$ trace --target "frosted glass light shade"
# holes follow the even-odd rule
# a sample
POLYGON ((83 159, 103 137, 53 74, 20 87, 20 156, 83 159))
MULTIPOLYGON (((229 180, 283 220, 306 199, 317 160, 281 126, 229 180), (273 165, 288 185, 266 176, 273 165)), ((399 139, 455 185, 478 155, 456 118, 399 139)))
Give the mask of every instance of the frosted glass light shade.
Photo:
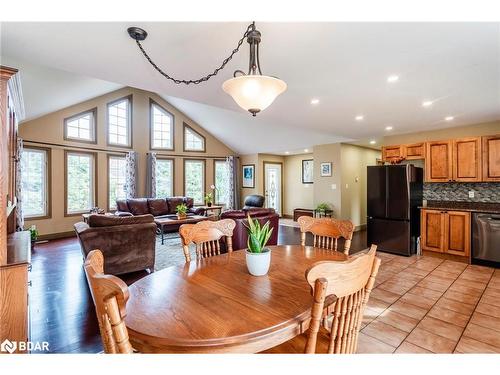
POLYGON ((233 98, 240 107, 254 114, 267 108, 276 98, 279 95, 285 91, 287 87, 286 83, 280 79, 268 76, 258 75, 247 75, 229 79, 223 83, 223 90, 233 98))

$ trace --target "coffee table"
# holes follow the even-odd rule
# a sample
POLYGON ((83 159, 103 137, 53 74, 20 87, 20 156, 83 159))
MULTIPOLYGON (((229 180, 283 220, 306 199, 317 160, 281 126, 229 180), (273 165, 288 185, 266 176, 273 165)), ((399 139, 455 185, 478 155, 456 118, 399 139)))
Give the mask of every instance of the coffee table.
POLYGON ((164 245, 164 229, 170 226, 182 224, 191 224, 206 220, 212 220, 210 217, 198 215, 194 215, 192 216, 188 216, 184 219, 179 219, 175 217, 155 218, 155 222, 160 229, 161 233, 161 244, 164 245))

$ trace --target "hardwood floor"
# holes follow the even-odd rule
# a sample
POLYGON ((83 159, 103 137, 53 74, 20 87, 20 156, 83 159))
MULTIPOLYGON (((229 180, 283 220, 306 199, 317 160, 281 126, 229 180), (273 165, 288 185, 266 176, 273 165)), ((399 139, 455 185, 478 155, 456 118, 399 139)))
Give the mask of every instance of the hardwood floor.
MULTIPOLYGON (((358 351, 383 353, 388 352, 500 352, 500 332, 498 328, 500 313, 498 298, 500 294, 500 270, 483 267, 463 265, 459 263, 427 257, 414 257, 408 258, 379 253, 383 263, 366 313, 358 351)), ((30 291, 31 341, 48 341, 51 353, 96 353, 102 350, 95 312, 83 270, 80 246, 76 238, 70 238, 37 245, 32 257, 33 268, 30 277, 32 284, 30 291)), ((296 227, 280 226, 278 240, 279 244, 300 244, 300 234, 296 227)), ((366 231, 354 233, 351 249, 352 253, 366 248, 366 231)), ((146 275, 146 272, 138 272, 121 277, 129 284, 146 275)), ((312 239, 308 238, 308 245, 312 239)))

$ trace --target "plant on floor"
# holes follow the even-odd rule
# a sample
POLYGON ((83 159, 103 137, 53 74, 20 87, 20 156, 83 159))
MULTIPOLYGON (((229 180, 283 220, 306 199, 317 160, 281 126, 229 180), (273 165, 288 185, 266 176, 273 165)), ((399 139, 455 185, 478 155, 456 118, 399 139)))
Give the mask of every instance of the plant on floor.
POLYGON ((321 203, 317 205, 316 210, 321 212, 325 212, 331 209, 330 208, 330 207, 328 203, 321 203))
POLYGON ((179 218, 184 217, 186 217, 188 208, 185 204, 180 204, 176 206, 176 211, 177 215, 179 218))
POLYGON ((206 206, 211 206, 213 202, 213 193, 209 192, 211 193, 206 193, 204 198, 205 202, 208 205, 206 206))
POLYGON ((29 228, 31 243, 31 250, 33 250, 35 245, 36 240, 38 239, 39 233, 35 225, 33 225, 29 228))
POLYGON ((248 247, 248 251, 252 253, 261 253, 264 251, 265 247, 271 236, 274 228, 270 228, 270 221, 267 221, 262 227, 257 219, 252 219, 248 213, 248 225, 246 225, 248 233, 248 241, 247 243, 248 247))

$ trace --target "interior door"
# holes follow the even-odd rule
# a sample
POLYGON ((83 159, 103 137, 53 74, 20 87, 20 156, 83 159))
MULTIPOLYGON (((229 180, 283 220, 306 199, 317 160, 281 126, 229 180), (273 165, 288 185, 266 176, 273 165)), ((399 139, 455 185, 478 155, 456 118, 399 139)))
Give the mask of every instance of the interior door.
POLYGON ((273 208, 280 216, 282 213, 282 164, 280 163, 264 162, 264 182, 265 204, 265 208, 273 208))

